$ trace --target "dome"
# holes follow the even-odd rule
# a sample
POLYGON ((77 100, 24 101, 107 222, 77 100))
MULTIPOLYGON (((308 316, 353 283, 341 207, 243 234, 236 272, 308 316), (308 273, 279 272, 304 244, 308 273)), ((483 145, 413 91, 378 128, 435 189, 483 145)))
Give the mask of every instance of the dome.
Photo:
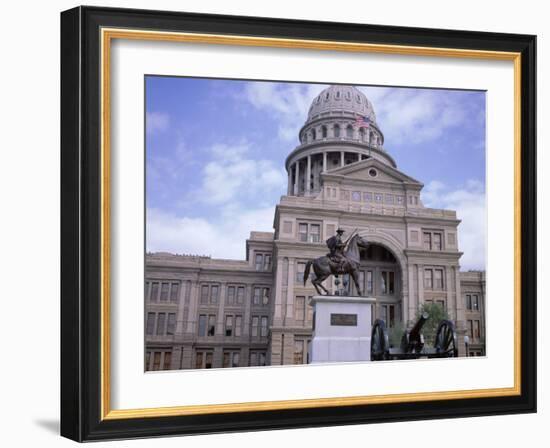
POLYGON ((354 86, 340 85, 332 85, 321 92, 313 101, 310 107, 307 120, 308 122, 317 118, 322 114, 333 112, 348 113, 354 115, 358 115, 366 117, 372 122, 376 123, 376 116, 372 104, 363 93, 354 86))

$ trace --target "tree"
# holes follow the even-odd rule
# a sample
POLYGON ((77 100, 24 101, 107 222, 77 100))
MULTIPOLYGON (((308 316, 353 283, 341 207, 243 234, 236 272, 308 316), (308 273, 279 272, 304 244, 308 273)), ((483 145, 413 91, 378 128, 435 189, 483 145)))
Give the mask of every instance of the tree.
POLYGON ((444 307, 436 303, 424 303, 418 307, 416 314, 416 322, 424 312, 430 316, 423 327, 422 332, 424 336, 425 345, 429 346, 433 346, 434 344, 436 332, 440 322, 443 320, 448 320, 449 316, 444 307))

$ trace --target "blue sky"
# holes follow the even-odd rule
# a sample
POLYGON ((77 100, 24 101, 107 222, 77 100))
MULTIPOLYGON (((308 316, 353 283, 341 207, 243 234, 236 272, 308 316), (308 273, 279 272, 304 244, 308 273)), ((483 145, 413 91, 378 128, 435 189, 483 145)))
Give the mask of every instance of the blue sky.
MULTIPOLYGON (((146 83, 147 250, 210 255, 217 258, 245 258, 245 240, 251 230, 272 231, 274 206, 286 191, 287 179, 283 161, 298 143, 297 135, 306 118, 311 101, 327 85, 147 76, 146 83)), ((463 269, 485 269, 485 92, 410 88, 358 86, 373 103, 378 124, 385 136, 385 148, 395 159, 400 170, 424 183, 422 201, 429 207, 455 209, 463 221, 459 228, 459 244, 464 253, 461 262, 463 269)))

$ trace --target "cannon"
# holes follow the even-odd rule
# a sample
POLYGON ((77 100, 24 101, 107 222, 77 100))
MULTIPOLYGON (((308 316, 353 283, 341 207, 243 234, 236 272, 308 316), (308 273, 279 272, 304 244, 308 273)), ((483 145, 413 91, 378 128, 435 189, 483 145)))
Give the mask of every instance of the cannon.
POLYGON ((422 333, 422 328, 429 317, 428 313, 423 313, 410 331, 405 331, 401 339, 400 347, 390 347, 388 334, 385 322, 378 318, 374 323, 371 334, 371 361, 413 359, 423 358, 435 358, 458 357, 458 346, 456 333, 454 325, 450 320, 442 320, 439 324, 437 329, 433 347, 426 347, 424 343, 424 337, 422 333))

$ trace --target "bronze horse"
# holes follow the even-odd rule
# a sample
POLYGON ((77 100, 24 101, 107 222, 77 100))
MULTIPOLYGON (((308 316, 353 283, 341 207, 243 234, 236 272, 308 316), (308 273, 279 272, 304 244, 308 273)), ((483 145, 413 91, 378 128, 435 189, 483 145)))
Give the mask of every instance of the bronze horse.
POLYGON ((369 243, 358 235, 354 235, 349 241, 344 254, 345 259, 341 267, 336 263, 330 260, 329 256, 323 256, 313 260, 309 260, 306 265, 304 275, 304 286, 306 283, 312 265, 315 276, 311 281, 318 294, 322 295, 321 288, 327 296, 331 293, 322 285, 322 282, 331 275, 335 275, 350 274, 358 291, 358 295, 362 297, 362 291, 359 282, 359 276, 360 254, 359 248, 367 248, 369 243))

